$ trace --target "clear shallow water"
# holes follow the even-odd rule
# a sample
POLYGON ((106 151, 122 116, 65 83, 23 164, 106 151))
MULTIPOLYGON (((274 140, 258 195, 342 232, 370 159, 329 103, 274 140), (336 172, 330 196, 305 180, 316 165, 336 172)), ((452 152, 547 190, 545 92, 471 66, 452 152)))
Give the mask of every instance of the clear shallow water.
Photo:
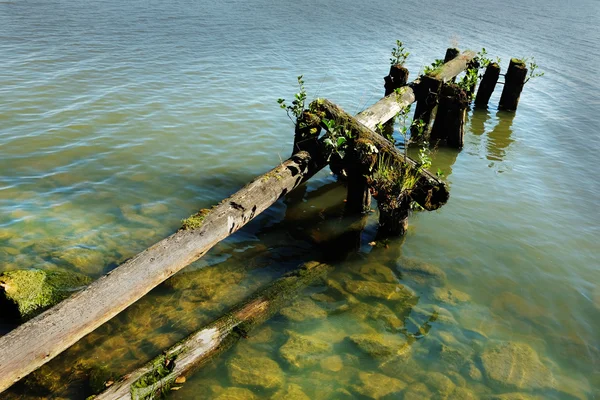
MULTIPOLYGON (((432 167, 443 169, 452 187, 450 202, 438 212, 414 214, 408 236, 376 251, 366 244, 375 236, 376 215, 370 217, 360 250, 337 262, 330 278, 345 282, 358 266, 380 263, 392 270, 400 282, 420 294, 419 305, 446 307, 458 323, 453 329, 434 321, 428 335, 411 346, 413 379, 430 383, 427 373, 442 369, 434 348, 447 331, 474 354, 471 358, 478 364, 485 344, 494 340, 528 342, 555 374, 579 389, 578 396, 567 390, 540 393, 553 398, 596 398, 600 384, 600 303, 598 242, 600 184, 595 173, 600 146, 596 74, 600 60, 599 3, 581 0, 574 3, 466 2, 419 4, 339 2, 276 4, 269 2, 115 2, 7 1, 0 5, 0 269, 56 266, 98 276, 175 230, 184 216, 215 203, 290 154, 292 126, 275 102, 278 97, 292 97, 296 75, 304 74, 310 97, 325 96, 354 113, 380 99, 390 51, 395 39, 402 39, 411 52, 407 65, 413 77, 450 45, 476 49, 483 47, 506 63, 511 56, 533 56, 547 75, 526 85, 517 114, 478 111, 469 115, 465 148, 459 153, 440 149, 432 167), (442 269, 448 277, 445 281, 414 282, 401 274, 404 257, 442 269), (433 286, 462 291, 471 297, 468 303, 450 306, 433 297, 433 286), (487 340, 473 344, 471 331, 477 331, 487 340)), ((331 234, 345 229, 333 215, 315 212, 332 208, 343 199, 343 189, 317 190, 333 180, 325 172, 310 184, 304 203, 294 206, 281 202, 191 268, 209 264, 234 276, 206 299, 188 288, 167 284, 95 332, 44 369, 57 390, 72 380, 68 397, 85 397, 87 388, 69 375, 75 363, 107 365, 119 373, 145 361, 237 301, 301 262, 327 253, 331 234), (237 294, 224 297, 223 286, 237 294)), ((302 371, 292 370, 277 354, 289 331, 311 332, 279 316, 265 326, 273 330, 272 345, 252 344, 282 366, 286 384, 296 383, 312 398, 314 389, 332 383, 314 374, 334 372, 317 365, 302 371)), ((369 360, 357 364, 343 355, 365 356, 344 341, 327 355, 347 358, 334 386, 351 390, 360 372, 386 373, 369 360)), ((221 387, 231 387, 226 355, 174 394, 180 398, 200 397, 206 381, 218 377, 221 387)), ((350 336, 357 317, 343 313, 310 323, 314 331, 342 329, 350 336)), ((480 396, 511 391, 473 380, 459 368, 468 389, 480 396)), ((360 298, 366 305, 388 304, 374 298, 360 298)), ((319 283, 307 293, 327 289, 319 283)), ((256 396, 272 395, 253 387, 256 396)), ((378 321, 366 322, 385 331, 378 321)), ((498 104, 499 90, 489 104, 498 104)))

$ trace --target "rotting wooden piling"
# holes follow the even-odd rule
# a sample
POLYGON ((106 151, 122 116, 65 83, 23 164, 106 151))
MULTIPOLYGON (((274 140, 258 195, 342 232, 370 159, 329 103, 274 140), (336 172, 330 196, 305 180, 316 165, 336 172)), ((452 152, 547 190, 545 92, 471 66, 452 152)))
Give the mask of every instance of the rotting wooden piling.
POLYGON ((464 141, 464 126, 466 118, 466 111, 468 104, 468 97, 466 92, 457 85, 449 83, 444 85, 439 96, 439 104, 435 122, 430 137, 430 142, 435 145, 439 143, 445 143, 448 147, 462 148, 464 141))
POLYGON ((384 77, 385 85, 384 83, 385 92, 385 96, 389 95, 397 89, 407 84, 409 75, 409 71, 402 65, 398 64, 393 64, 390 68, 389 74, 384 77))
POLYGON ((425 124, 422 133, 426 138, 429 137, 432 127, 432 122, 435 118, 436 108, 438 101, 437 96, 443 84, 450 81, 467 68, 476 55, 473 51, 467 50, 443 65, 431 73, 420 78, 421 82, 417 95, 417 103, 413 119, 417 121, 421 120, 425 124))
POLYGON ((508 69, 505 75, 505 81, 499 104, 499 110, 516 111, 520 97, 526 78, 528 70, 524 61, 515 58, 511 58, 508 69))
POLYGON ((446 53, 444 59, 444 63, 446 63, 452 60, 457 57, 460 53, 460 50, 456 48, 448 48, 446 51, 446 53))
POLYGON ((475 100, 475 106, 479 108, 486 108, 497 83, 500 75, 500 66, 496 63, 490 63, 486 68, 485 72, 481 80, 477 93, 475 100))

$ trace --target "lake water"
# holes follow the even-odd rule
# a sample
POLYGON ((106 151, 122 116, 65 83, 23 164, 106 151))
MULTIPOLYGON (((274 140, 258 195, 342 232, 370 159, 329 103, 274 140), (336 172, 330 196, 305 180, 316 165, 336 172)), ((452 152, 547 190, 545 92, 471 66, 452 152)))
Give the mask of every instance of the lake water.
POLYGON ((293 127, 275 100, 294 96, 297 76, 303 74, 310 99, 325 96, 354 114, 380 99, 394 41, 400 38, 411 53, 407 63, 412 79, 449 46, 476 49, 484 47, 506 67, 510 57, 533 57, 546 75, 526 84, 516 115, 495 110, 501 88, 497 88, 487 111, 469 112, 463 151, 438 150, 432 169, 442 168, 451 187, 451 200, 439 211, 412 215, 407 237, 369 245, 376 236, 377 212, 368 216, 358 249, 344 236, 351 221, 341 218, 344 190, 327 171, 319 174, 299 193, 281 201, 208 254, 38 371, 26 384, 19 384, 0 397, 25 399, 46 397, 83 398, 91 394, 87 371, 105 368, 117 376, 143 363, 239 301, 308 259, 327 259, 335 267, 325 281, 316 282, 292 306, 193 376, 171 397, 176 398, 501 398, 600 399, 600 233, 599 124, 600 2, 592 0, 426 2, 294 1, 106 1, 8 0, 0 4, 0 271, 30 267, 76 270, 96 278, 178 228, 183 217, 214 204, 290 155, 293 127), (366 281, 383 290, 390 284, 414 294, 407 300, 355 289, 366 281), (251 359, 260 364, 261 379, 237 368, 251 359), (393 355, 373 352, 371 346, 395 349, 393 355))

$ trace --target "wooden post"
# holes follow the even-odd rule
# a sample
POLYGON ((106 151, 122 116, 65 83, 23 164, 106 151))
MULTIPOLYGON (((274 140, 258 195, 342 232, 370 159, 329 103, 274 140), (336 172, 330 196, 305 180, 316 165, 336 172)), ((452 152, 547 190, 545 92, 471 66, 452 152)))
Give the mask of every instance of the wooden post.
POLYGON ((521 93, 524 85, 528 70, 524 61, 512 57, 505 77, 505 81, 499 105, 500 110, 515 111, 517 108, 521 93))
POLYGON ((439 142, 445 142, 449 147, 462 148, 464 135, 464 125, 466 117, 466 111, 468 103, 468 98, 466 92, 457 85, 449 83, 443 86, 440 96, 439 106, 436 118, 431 134, 430 140, 433 145, 439 142))
MULTIPOLYGON (((385 84, 384 85, 385 92, 385 96, 389 96, 391 94, 396 90, 406 85, 408 80, 409 75, 409 71, 403 66, 399 64, 395 64, 391 66, 388 76, 384 77, 385 84)), ((386 137, 390 137, 393 135, 394 127, 394 119, 392 119, 387 122, 383 124, 383 132, 379 132, 386 137)))
POLYGON ((401 236, 405 234, 408 228, 408 219, 410 212, 410 204, 411 200, 409 195, 405 193, 401 195, 399 200, 393 203, 383 202, 378 202, 379 214, 379 222, 378 237, 393 236, 401 236))
POLYGON ((348 174, 347 185, 347 195, 345 213, 349 215, 366 213, 371 210, 371 193, 365 176, 361 171, 360 165, 351 165, 346 170, 348 174))
POLYGON ((444 59, 444 63, 446 63, 452 60, 458 56, 460 54, 460 50, 456 48, 448 48, 446 51, 445 57, 444 59))
POLYGON ((391 66, 388 76, 384 77, 385 85, 384 83, 385 92, 385 96, 389 95, 397 89, 401 87, 406 85, 408 80, 409 72, 405 67, 399 64, 395 64, 391 66))
POLYGON ((426 75, 421 78, 421 83, 419 86, 418 100, 415 109, 413 120, 416 121, 421 121, 425 124, 421 133, 417 131, 414 127, 411 130, 411 135, 416 136, 420 133, 426 138, 429 137, 431 129, 431 120, 435 119, 436 107, 438 103, 438 94, 444 81, 432 76, 426 75))
POLYGON ((475 101, 475 106, 479 108, 486 108, 488 104, 490 98, 494 90, 500 75, 500 66, 496 63, 490 63, 487 67, 480 84, 477 93, 475 101))
POLYGON ((325 165, 324 155, 321 150, 321 146, 318 139, 321 131, 320 122, 320 118, 308 110, 304 110, 302 114, 296 123, 292 156, 301 151, 306 151, 311 155, 311 159, 309 163, 309 173, 314 174, 320 169, 319 166, 325 165))

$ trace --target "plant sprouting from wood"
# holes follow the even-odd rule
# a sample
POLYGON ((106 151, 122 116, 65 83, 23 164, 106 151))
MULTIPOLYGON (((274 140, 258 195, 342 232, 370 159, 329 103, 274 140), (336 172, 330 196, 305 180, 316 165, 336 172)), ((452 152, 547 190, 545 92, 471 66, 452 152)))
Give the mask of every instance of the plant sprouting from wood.
POLYGON ((429 75, 434 73, 437 72, 444 63, 442 59, 436 59, 431 65, 427 66, 424 67, 424 71, 423 74, 425 75, 429 75))
POLYGON ((524 83, 527 83, 530 79, 544 76, 546 74, 542 71, 535 71, 539 69, 539 67, 535 61, 534 57, 530 57, 532 58, 526 58, 520 59, 525 63, 526 63, 528 70, 528 74, 526 79, 524 83))
POLYGON ((461 79, 456 82, 459 87, 467 92, 471 91, 477 83, 478 75, 478 68, 470 68, 466 70, 465 75, 461 79))
POLYGON ((338 124, 337 124, 335 120, 323 118, 322 121, 323 125, 325 125, 325 129, 329 132, 329 137, 325 138, 323 142, 328 149, 331 150, 329 158, 331 154, 336 153, 342 160, 345 156, 346 151, 348 144, 348 140, 353 138, 351 132, 338 124))
POLYGON ((297 79, 299 87, 299 92, 295 93, 295 98, 289 106, 282 97, 277 100, 277 101, 281 108, 285 110, 287 114, 291 121, 295 124, 302 114, 305 108, 305 104, 307 96, 306 91, 304 85, 303 75, 299 75, 297 79))
POLYGON ((406 60, 410 54, 404 47, 403 42, 399 40, 396 40, 396 45, 397 46, 392 49, 390 61, 392 65, 398 65, 403 66, 406 60))

